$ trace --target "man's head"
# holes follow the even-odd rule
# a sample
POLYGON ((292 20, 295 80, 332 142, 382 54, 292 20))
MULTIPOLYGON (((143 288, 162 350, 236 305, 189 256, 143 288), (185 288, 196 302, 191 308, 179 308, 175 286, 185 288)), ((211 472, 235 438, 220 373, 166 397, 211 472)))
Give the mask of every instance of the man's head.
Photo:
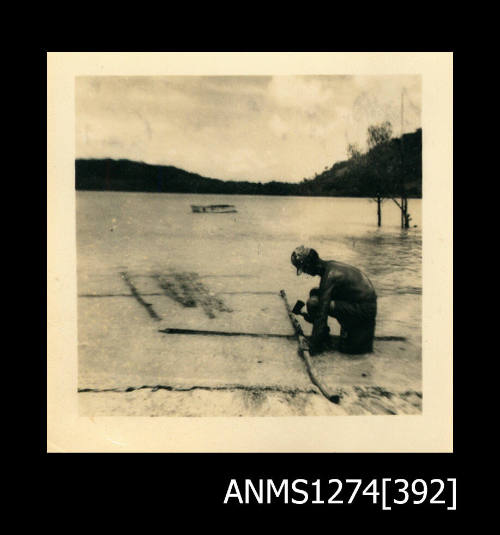
POLYGON ((305 247, 301 245, 295 249, 292 253, 291 258, 291 263, 296 267, 297 271, 297 276, 304 272, 311 275, 317 274, 314 269, 319 259, 318 253, 313 249, 305 247))

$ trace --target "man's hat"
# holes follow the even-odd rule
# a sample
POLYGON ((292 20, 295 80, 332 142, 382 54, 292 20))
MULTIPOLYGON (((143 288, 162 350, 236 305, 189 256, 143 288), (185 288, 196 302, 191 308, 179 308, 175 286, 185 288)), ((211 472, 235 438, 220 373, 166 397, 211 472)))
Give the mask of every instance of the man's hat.
POLYGON ((301 245, 295 249, 292 253, 291 258, 291 263, 296 267, 297 271, 297 275, 299 275, 303 272, 303 268, 309 256, 311 249, 301 245))

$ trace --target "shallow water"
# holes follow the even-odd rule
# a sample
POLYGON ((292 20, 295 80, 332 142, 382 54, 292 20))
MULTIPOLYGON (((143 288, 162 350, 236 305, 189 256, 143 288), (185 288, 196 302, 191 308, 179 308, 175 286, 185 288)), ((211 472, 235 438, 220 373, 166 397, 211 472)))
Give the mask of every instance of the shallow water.
POLYGON ((315 248, 322 258, 339 260, 360 267, 373 282, 380 299, 378 330, 379 334, 403 335, 420 344, 421 270, 421 200, 409 200, 409 209, 414 227, 405 231, 400 230, 400 211, 390 199, 383 204, 383 226, 377 229, 376 204, 368 199, 279 197, 109 192, 79 192, 77 196, 77 232, 79 284, 91 274, 118 272, 123 269, 139 273, 174 271, 196 273, 208 280, 213 277, 215 290, 232 289, 255 291, 277 291, 284 287, 293 305, 295 299, 305 299, 310 288, 319 284, 319 279, 306 276, 297 277, 290 263, 290 254, 297 245, 303 244, 315 248), (190 204, 234 204, 239 212, 226 214, 192 214, 190 204))

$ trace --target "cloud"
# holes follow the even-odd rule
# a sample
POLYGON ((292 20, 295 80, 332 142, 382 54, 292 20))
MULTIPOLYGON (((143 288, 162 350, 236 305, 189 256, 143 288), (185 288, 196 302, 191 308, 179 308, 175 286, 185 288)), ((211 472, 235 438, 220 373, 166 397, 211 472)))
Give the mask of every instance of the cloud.
POLYGON ((307 110, 312 111, 325 105, 331 98, 329 91, 325 89, 322 83, 317 78, 311 78, 288 76, 273 77, 269 85, 269 94, 275 105, 279 107, 286 107, 295 108, 301 111, 307 110))
POLYGON ((414 76, 189 76, 122 77, 78 77, 76 83, 76 157, 101 157, 128 158, 153 163, 173 165, 207 176, 225 179, 278 180, 297 181, 321 171, 326 166, 346 157, 345 148, 349 141, 364 145, 367 126, 385 120, 392 121, 395 133, 399 133, 401 91, 405 88, 405 131, 411 131, 420 126, 421 78, 414 76))
POLYGON ((278 137, 283 138, 290 129, 289 125, 277 114, 273 114, 271 118, 269 119, 268 124, 271 131, 278 137))

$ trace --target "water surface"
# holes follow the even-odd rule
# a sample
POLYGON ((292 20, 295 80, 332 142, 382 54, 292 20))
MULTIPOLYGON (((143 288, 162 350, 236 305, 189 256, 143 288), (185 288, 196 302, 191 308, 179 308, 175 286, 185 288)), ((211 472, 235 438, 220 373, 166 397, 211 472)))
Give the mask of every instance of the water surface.
POLYGON ((310 288, 319 284, 319 279, 306 276, 297 277, 290 263, 290 254, 297 245, 313 246, 322 258, 339 260, 360 267, 371 279, 379 296, 378 334, 406 335, 420 345, 421 283, 421 200, 409 200, 413 228, 401 231, 399 208, 389 199, 383 205, 383 227, 377 228, 376 204, 369 199, 245 196, 78 191, 77 195, 77 235, 79 280, 94 273, 118 272, 125 269, 136 272, 167 271, 192 272, 217 282, 216 291, 224 287, 224 281, 239 280, 237 288, 252 291, 277 291, 284 287, 291 301, 305 298, 310 288), (190 204, 234 204, 239 212, 226 214, 191 213, 190 204))

